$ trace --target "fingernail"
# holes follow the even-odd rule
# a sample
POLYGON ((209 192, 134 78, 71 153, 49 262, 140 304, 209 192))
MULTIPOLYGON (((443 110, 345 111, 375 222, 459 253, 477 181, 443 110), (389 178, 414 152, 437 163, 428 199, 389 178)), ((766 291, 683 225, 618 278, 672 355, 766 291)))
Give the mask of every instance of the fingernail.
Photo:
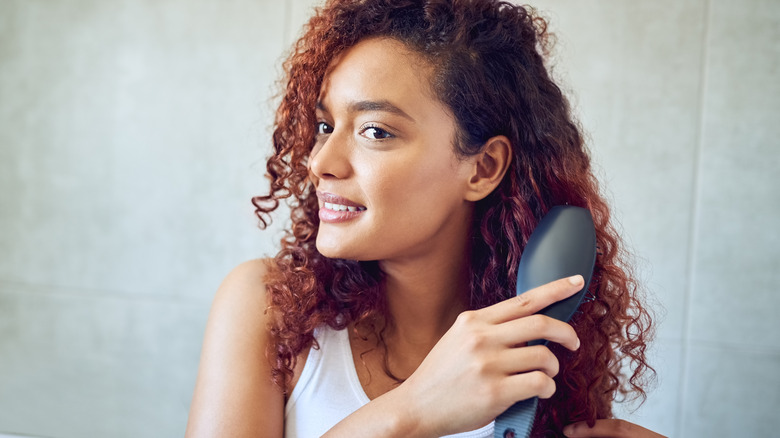
POLYGON ((574 427, 571 425, 564 427, 563 432, 564 435, 569 436, 573 431, 574 433, 574 427))
POLYGON ((575 285, 579 285, 583 283, 584 281, 583 277, 582 276, 578 274, 579 275, 576 275, 569 277, 569 280, 570 284, 575 285))
POLYGON ((579 338, 577 338, 577 344, 576 342, 575 350, 579 349, 581 344, 581 342, 579 338))

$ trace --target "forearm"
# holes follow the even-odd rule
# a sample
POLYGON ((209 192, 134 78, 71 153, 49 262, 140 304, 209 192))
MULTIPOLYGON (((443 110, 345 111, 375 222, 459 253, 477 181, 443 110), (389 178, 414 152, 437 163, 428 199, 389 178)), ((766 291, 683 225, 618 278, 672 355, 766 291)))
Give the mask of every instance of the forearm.
POLYGON ((340 422, 326 433, 322 438, 339 438, 344 437, 367 436, 387 438, 397 437, 426 438, 431 435, 422 430, 422 422, 416 416, 414 410, 408 400, 404 397, 402 388, 396 388, 373 400, 356 411, 340 422))

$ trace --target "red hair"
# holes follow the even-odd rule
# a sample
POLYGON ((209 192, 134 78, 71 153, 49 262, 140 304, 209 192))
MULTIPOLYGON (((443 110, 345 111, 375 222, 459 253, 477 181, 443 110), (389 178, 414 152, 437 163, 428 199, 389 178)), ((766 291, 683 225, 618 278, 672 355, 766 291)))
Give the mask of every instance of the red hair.
POLYGON ((290 204, 292 221, 267 282, 273 315, 271 357, 274 380, 282 389, 287 389, 297 355, 315 344, 313 329, 324 324, 339 330, 352 323, 375 331, 374 322, 388 317, 382 290, 382 275, 377 263, 327 259, 314 246, 319 225, 317 200, 307 172, 307 162, 316 134, 315 104, 330 61, 362 39, 379 36, 397 39, 430 63, 434 70, 431 86, 436 96, 452 111, 458 124, 454 150, 461 156, 474 155, 491 136, 504 135, 512 142, 514 155, 506 177, 492 194, 476 203, 472 237, 471 307, 476 310, 513 296, 518 263, 527 240, 538 221, 552 206, 566 204, 589 208, 597 230, 598 256, 587 299, 570 322, 584 342, 576 353, 552 344, 551 348, 562 364, 554 397, 540 402, 534 436, 560 436, 564 424, 612 417, 611 402, 618 396, 646 397, 642 386, 653 372, 644 355, 652 333, 650 315, 642 305, 620 238, 610 222, 610 212, 591 170, 590 159, 565 97, 549 75, 543 59, 548 47, 547 23, 529 8, 493 0, 330 0, 310 21, 285 64, 286 86, 276 117, 273 136, 274 152, 267 165, 271 193, 252 199, 263 228, 283 198, 290 204), (631 371, 623 376, 623 366, 631 371))

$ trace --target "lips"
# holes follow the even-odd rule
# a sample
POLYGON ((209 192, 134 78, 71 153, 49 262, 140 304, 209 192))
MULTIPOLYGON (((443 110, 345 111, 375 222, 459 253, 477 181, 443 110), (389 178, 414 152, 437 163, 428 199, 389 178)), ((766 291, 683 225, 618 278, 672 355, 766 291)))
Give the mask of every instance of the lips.
POLYGON ((358 217, 366 210, 366 207, 348 199, 332 193, 317 191, 317 195, 321 203, 319 213, 320 220, 323 222, 334 223, 349 221, 358 217))

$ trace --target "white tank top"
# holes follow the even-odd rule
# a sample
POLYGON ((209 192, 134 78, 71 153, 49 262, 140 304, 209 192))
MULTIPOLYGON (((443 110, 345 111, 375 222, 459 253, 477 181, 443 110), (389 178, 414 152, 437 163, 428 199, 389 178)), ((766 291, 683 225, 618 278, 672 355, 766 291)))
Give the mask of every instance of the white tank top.
MULTIPOLYGON (((310 349, 307 360, 297 383, 285 406, 285 438, 319 437, 325 433, 343 419, 370 401, 362 388, 355 369, 347 330, 336 331, 327 326, 315 330, 314 335, 320 347, 319 349, 310 349)), ((491 423, 477 430, 446 436, 456 438, 488 438, 493 436, 494 424, 491 423)))

